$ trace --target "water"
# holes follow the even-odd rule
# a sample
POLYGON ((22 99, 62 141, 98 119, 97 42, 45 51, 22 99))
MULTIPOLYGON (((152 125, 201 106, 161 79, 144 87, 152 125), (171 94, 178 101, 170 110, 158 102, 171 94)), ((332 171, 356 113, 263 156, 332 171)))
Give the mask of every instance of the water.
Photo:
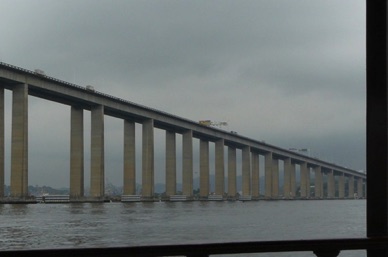
MULTIPOLYGON (((0 205, 0 249, 21 249, 122 246, 211 242, 294 239, 361 237, 366 235, 366 202, 362 200, 340 200, 336 201, 313 200, 309 201, 277 201, 241 202, 166 202, 148 203, 60 204, 0 205)), ((253 256, 315 256, 312 254, 278 253, 276 254, 259 254, 253 256)), ((365 256, 365 251, 345 251, 339 256, 365 256)))

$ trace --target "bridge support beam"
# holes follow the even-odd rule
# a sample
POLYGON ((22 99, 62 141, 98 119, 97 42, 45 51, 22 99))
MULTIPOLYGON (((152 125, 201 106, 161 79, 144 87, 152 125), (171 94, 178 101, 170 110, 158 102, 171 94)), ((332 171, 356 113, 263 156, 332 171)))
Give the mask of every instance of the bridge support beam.
POLYGON ((0 86, 0 199, 4 196, 4 192, 5 188, 4 187, 5 181, 5 177, 4 158, 4 88, 0 86))
POLYGON ((354 198, 354 176, 349 176, 348 183, 348 197, 350 198, 354 198))
POLYGON ((315 177, 314 190, 315 198, 320 199, 323 197, 323 177, 322 173, 321 166, 316 166, 315 168, 314 166, 315 177))
POLYGON ((228 149, 228 198, 234 200, 236 197, 237 191, 236 172, 236 148, 229 146, 228 149))
POLYGON ((272 161, 273 163, 272 156, 272 152, 269 152, 265 154, 265 197, 268 199, 272 198, 272 161))
POLYGON ((250 189, 251 187, 250 182, 251 184, 250 177, 251 163, 250 152, 250 148, 249 146, 245 146, 242 150, 242 194, 243 196, 247 196, 251 195, 250 189))
POLYGON ((215 142, 215 178, 216 176, 215 183, 215 194, 223 196, 225 192, 224 185, 225 185, 224 164, 224 139, 220 139, 215 142))
POLYGON ((142 198, 145 200, 149 200, 153 199, 154 193, 154 119, 148 119, 142 122, 142 128, 142 198))
POLYGON ((166 178, 166 196, 168 197, 176 194, 176 136, 175 132, 171 131, 166 131, 166 172, 165 170, 166 178))
POLYGON ((136 161, 135 156, 136 158, 135 135, 135 122, 128 120, 124 120, 124 147, 123 152, 124 156, 123 177, 124 181, 123 182, 123 195, 136 195, 136 161))
POLYGON ((328 194, 328 198, 331 199, 335 197, 335 185, 334 172, 333 170, 329 170, 328 174, 327 185, 328 194))
POLYGON ((200 198, 207 199, 210 192, 209 187, 210 180, 209 179, 209 142, 206 140, 201 139, 200 142, 200 198))
POLYGON ((308 185, 309 175, 308 177, 309 170, 306 162, 304 162, 300 164, 300 197, 303 198, 308 198, 309 196, 309 189, 307 185, 308 185))
POLYGON ((279 160, 274 158, 272 160, 272 191, 271 195, 273 199, 275 199, 279 198, 279 160))
POLYGON ((91 169, 90 180, 91 178, 90 189, 90 196, 99 200, 103 200, 105 187, 104 186, 105 179, 104 178, 104 107, 101 105, 92 107, 91 112, 91 163, 90 165, 91 169))
POLYGON ((340 174, 338 181, 338 190, 339 198, 342 199, 345 197, 345 176, 343 172, 342 174, 340 174))
POLYGON ((28 84, 20 84, 14 86, 13 90, 12 111, 12 134, 11 157, 11 196, 17 198, 24 198, 28 196, 28 84))
MULTIPOLYGON (((294 197, 295 193, 295 192, 292 191, 292 184, 295 183, 295 180, 291 181, 292 175, 293 172, 295 174, 295 165, 292 164, 291 159, 292 158, 288 158, 284 160, 284 178, 283 195, 286 199, 290 199, 294 197)), ((295 179, 295 175, 294 175, 294 179, 295 179)))
POLYGON ((76 200, 82 198, 84 195, 84 130, 83 121, 84 123, 83 114, 83 109, 79 107, 71 106, 71 113, 70 150, 70 200, 76 200))
POLYGON ((364 197, 363 196, 363 180, 362 178, 358 178, 357 181, 357 196, 360 198, 364 197))
POLYGON ((311 172, 310 167, 307 167, 307 175, 306 179, 307 191, 307 198, 310 198, 312 193, 311 190, 311 172))
POLYGON ((296 196, 296 167, 295 163, 292 163, 291 161, 291 172, 290 176, 291 186, 291 193, 290 198, 295 198, 296 196))
POLYGON ((183 182, 182 189, 183 194, 187 196, 188 197, 192 197, 193 193, 193 131, 191 130, 187 130, 187 131, 183 133, 183 146, 182 151, 183 149, 182 171, 183 182))
POLYGON ((252 199, 259 199, 260 193, 260 182, 259 175, 260 171, 259 160, 259 155, 256 153, 252 152, 251 157, 252 155, 252 199))

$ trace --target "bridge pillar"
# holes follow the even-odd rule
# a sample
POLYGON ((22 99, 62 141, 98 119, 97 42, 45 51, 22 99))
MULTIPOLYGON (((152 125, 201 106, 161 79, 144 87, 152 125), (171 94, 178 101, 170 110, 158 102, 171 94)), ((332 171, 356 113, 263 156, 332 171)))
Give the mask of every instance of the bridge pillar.
POLYGON ((142 122, 142 128, 142 199, 147 200, 153 199, 154 193, 154 119, 148 119, 142 122))
POLYGON ((323 196, 323 177, 322 173, 321 166, 316 166, 315 168, 314 166, 315 177, 314 190, 315 198, 317 198, 321 199, 323 196))
POLYGON ((183 182, 182 189, 182 193, 188 197, 192 197, 193 193, 193 131, 191 130, 187 130, 187 131, 183 133, 183 153, 182 172, 183 182))
POLYGON ((260 193, 260 189, 259 169, 259 155, 256 153, 252 152, 252 198, 255 199, 259 199, 260 193))
POLYGON ((342 199, 345 197, 345 176, 343 172, 342 174, 340 174, 338 182, 339 198, 342 199))
POLYGON ((291 162, 291 172, 290 177, 291 185, 291 189, 290 187, 291 193, 290 198, 295 198, 296 196, 296 168, 295 164, 291 162))
POLYGON ((14 86, 13 90, 12 111, 12 134, 11 157, 11 196, 17 198, 24 198, 28 196, 28 84, 20 84, 14 86))
POLYGON ((295 187, 296 186, 292 184, 295 184, 295 165, 291 163, 291 158, 288 158, 284 160, 284 177, 283 196, 287 199, 289 199, 294 198, 295 194, 295 191, 293 191, 295 187), (293 181, 292 179, 293 177, 293 181))
POLYGON ((251 195, 250 189, 251 187, 250 182, 251 184, 250 177, 251 164, 250 151, 250 147, 248 146, 244 146, 242 150, 242 194, 243 196, 247 196, 251 195))
POLYGON ((123 184, 123 195, 136 195, 136 158, 135 160, 136 155, 135 140, 135 122, 128 120, 124 120, 124 147, 123 152, 124 156, 123 179, 124 179, 123 184))
POLYGON ((5 174, 4 165, 4 88, 0 87, 0 199, 5 196, 4 195, 5 174))
POLYGON ((104 196, 105 191, 104 184, 104 107, 101 105, 92 107, 91 112, 91 163, 90 165, 91 169, 90 180, 91 178, 90 189, 90 196, 101 200, 104 196))
POLYGON ((274 158, 272 160, 272 194, 271 192, 272 198, 274 198, 275 199, 279 197, 279 160, 274 158))
POLYGON ((348 183, 348 197, 350 198, 354 198, 354 176, 349 176, 348 183))
POLYGON ((237 192, 236 173, 236 148, 229 146, 228 149, 228 198, 231 199, 235 199, 236 197, 237 192))
POLYGON ((83 109, 79 107, 71 106, 71 113, 70 152, 70 199, 75 200, 84 197, 84 144, 83 109))
POLYGON ((300 197, 303 198, 308 198, 309 196, 309 189, 307 185, 308 185, 309 176, 308 175, 309 170, 306 162, 302 162, 304 163, 300 164, 300 197))
POLYGON ((215 190, 215 194, 223 196, 225 192, 224 185, 225 184, 224 177, 225 177, 224 172, 224 139, 220 139, 215 142, 215 190))
POLYGON ((363 179, 361 178, 357 178, 357 195, 360 199, 361 198, 363 197, 363 179))
POLYGON ((175 132, 171 131, 166 131, 166 173, 165 171, 166 179, 166 196, 168 197, 176 194, 176 136, 175 132))
POLYGON ((311 190, 311 174, 310 167, 308 167, 307 170, 307 176, 306 180, 307 190, 307 198, 310 198, 312 193, 311 190))
POLYGON ((272 152, 269 152, 265 154, 265 197, 268 198, 272 198, 272 161, 273 163, 272 156, 272 152))
POLYGON ((326 196, 330 199, 334 198, 335 196, 335 185, 334 172, 333 170, 329 170, 328 174, 327 185, 328 195, 326 196))
POLYGON ((209 142, 206 140, 200 139, 200 197, 206 199, 207 199, 210 192, 209 187, 209 182, 210 184, 209 177, 209 142))

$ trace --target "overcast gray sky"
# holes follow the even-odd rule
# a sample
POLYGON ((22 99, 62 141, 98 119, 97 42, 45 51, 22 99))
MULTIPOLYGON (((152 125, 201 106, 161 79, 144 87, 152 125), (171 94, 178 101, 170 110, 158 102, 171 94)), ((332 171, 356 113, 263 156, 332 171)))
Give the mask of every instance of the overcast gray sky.
MULTIPOLYGON (((42 69, 50 76, 80 85, 92 85, 99 91, 196 121, 205 119, 228 122, 227 130, 233 130, 243 135, 285 148, 309 148, 311 154, 325 160, 358 170, 365 168, 365 0, 275 0, 235 1, 222 0, 170 1, 130 1, 74 0, 62 1, 40 0, 0 0, 0 61, 32 70, 36 68, 42 69)), ((69 167, 70 107, 29 96, 29 184, 69 186, 69 167)), ((120 186, 122 175, 122 120, 105 117, 106 168, 107 180, 120 186)), ((164 171, 164 132, 156 129, 156 181, 163 181, 164 171)), ((6 184, 9 184, 9 159, 11 92, 6 93, 6 155, 6 184)), ((88 179, 89 167, 90 121, 89 112, 85 112, 85 171, 88 179)))

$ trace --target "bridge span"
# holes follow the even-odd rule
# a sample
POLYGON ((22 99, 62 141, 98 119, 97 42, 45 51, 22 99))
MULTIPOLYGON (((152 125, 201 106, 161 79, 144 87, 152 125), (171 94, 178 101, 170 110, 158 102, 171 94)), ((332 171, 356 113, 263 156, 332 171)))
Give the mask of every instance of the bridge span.
POLYGON ((91 111, 91 146, 90 197, 97 201, 104 200, 104 115, 112 116, 123 120, 124 132, 124 145, 123 196, 136 196, 135 151, 135 123, 142 124, 142 187, 141 200, 152 200, 154 196, 154 127, 166 131, 166 199, 176 197, 176 134, 182 134, 182 196, 188 200, 193 198, 193 138, 200 139, 200 199, 229 199, 234 200, 239 197, 244 200, 256 199, 303 198, 352 198, 356 194, 360 197, 366 197, 365 191, 366 174, 331 163, 288 150, 230 132, 202 125, 196 122, 137 104, 84 87, 69 83, 50 77, 39 71, 31 71, 0 62, 0 197, 4 197, 4 90, 12 90, 11 188, 11 198, 22 200, 28 198, 28 95, 34 96, 71 106, 70 159, 70 200, 76 201, 84 199, 84 155, 83 151, 84 141, 83 114, 85 109, 91 111), (209 167, 209 142, 213 142, 215 146, 215 194, 210 196, 209 167), (242 196, 237 193, 236 164, 236 149, 242 150, 242 196), (259 179, 259 156, 265 156, 265 194, 260 196, 259 179), (284 163, 284 186, 279 188, 279 160, 284 163), (296 166, 300 169, 300 189, 296 188, 296 166), (226 180, 224 163, 227 159, 228 192, 223 186, 226 180), (314 173, 314 191, 310 193, 310 172, 314 173), (225 145, 228 150, 226 157, 224 153, 225 145))

